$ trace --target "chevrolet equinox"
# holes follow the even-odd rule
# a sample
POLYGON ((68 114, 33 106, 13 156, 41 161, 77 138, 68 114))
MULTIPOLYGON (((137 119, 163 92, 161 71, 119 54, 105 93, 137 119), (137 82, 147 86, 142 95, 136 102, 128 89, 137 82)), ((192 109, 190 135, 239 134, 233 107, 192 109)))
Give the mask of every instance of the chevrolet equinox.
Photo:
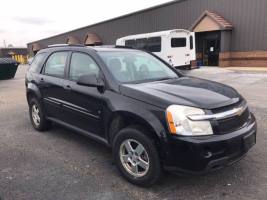
POLYGON ((111 147, 117 168, 126 179, 136 185, 147 186, 151 185, 159 179, 163 170, 186 174, 201 174, 228 166, 240 160, 256 142, 256 123, 254 115, 250 112, 245 99, 234 89, 226 85, 198 78, 188 77, 177 71, 160 58, 147 52, 119 47, 88 47, 77 45, 54 45, 38 52, 26 74, 26 92, 30 117, 33 127, 39 131, 44 131, 50 128, 52 122, 68 128, 76 132, 87 136, 111 147))

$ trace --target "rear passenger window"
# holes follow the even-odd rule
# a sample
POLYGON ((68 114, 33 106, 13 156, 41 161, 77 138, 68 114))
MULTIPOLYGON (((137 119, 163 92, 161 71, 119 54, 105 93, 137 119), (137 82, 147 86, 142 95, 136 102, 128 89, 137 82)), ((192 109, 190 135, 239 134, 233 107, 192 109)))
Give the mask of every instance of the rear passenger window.
POLYGON ((71 59, 69 75, 70 80, 77 81, 81 75, 91 75, 95 74, 97 77, 99 73, 99 68, 97 64, 95 62, 89 55, 82 53, 73 53, 71 59))
POLYGON ((172 38, 171 41, 171 47, 175 48, 178 47, 186 47, 186 38, 172 38))
POLYGON ((47 75, 58 77, 64 77, 64 72, 67 60, 68 54, 68 52, 55 52, 57 53, 53 53, 48 59, 46 63, 44 73, 47 75))
POLYGON ((146 50, 152 52, 160 52, 161 50, 161 37, 150 37, 152 38, 148 38, 147 42, 147 46, 146 50))
POLYGON ((34 58, 31 64, 30 65, 30 71, 39 73, 41 70, 41 68, 44 62, 44 60, 46 57, 47 53, 39 53, 41 54, 37 54, 34 58))

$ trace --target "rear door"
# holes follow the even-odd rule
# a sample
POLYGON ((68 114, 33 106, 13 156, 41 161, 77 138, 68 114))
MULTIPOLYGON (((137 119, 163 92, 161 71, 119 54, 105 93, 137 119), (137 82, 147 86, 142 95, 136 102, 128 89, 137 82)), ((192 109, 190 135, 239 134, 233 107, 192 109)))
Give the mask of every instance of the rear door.
POLYGON ((176 35, 171 35, 169 44, 170 48, 168 58, 171 59, 172 63, 174 67, 181 66, 189 65, 190 63, 190 56, 189 41, 189 37, 188 37, 184 34, 174 34, 176 35))
POLYGON ((66 68, 68 61, 69 56, 69 52, 67 51, 62 51, 58 52, 55 52, 50 55, 47 60, 43 68, 42 73, 40 76, 39 83, 39 87, 43 100, 45 111, 48 117, 57 118, 55 119, 63 120, 63 122, 66 115, 62 109, 62 104, 65 100, 65 93, 64 84, 63 84, 66 72, 66 68))
POLYGON ((196 33, 192 32, 190 34, 190 61, 192 61, 196 60, 196 56, 195 41, 195 34, 196 33))

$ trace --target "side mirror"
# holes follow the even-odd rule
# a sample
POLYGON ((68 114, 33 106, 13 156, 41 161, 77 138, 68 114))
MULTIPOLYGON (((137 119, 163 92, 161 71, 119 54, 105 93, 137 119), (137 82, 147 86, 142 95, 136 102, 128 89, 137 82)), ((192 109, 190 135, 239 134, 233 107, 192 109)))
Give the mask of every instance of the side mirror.
POLYGON ((100 88, 104 87, 104 83, 103 82, 98 80, 95 74, 91 75, 86 75, 80 76, 77 82, 78 85, 81 85, 91 87, 100 87, 100 88))

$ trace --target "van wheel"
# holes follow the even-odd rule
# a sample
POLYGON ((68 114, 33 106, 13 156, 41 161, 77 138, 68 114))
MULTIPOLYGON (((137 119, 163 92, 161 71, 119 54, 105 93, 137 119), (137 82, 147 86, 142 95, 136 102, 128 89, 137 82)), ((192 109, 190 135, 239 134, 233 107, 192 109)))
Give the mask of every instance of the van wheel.
POLYGON ((143 130, 136 127, 128 127, 121 130, 115 137, 113 141, 113 154, 116 165, 119 170, 124 177, 130 182, 137 185, 142 186, 150 186, 158 181, 160 177, 161 173, 161 166, 158 152, 154 143, 153 139, 144 134, 143 130))
POLYGON ((36 130, 40 131, 44 131, 48 130, 51 126, 51 122, 46 119, 44 115, 42 107, 38 101, 37 99, 33 98, 30 100, 29 109, 30 119, 33 126, 36 130))

